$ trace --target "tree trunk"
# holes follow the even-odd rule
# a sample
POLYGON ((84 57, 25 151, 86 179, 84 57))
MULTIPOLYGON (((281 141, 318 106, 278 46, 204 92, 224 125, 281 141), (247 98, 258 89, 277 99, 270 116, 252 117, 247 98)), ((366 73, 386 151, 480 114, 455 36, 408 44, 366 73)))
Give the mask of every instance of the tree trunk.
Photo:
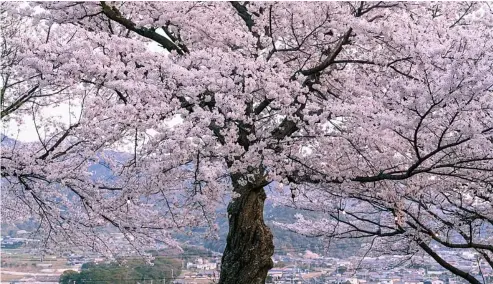
POLYGON ((229 230, 226 247, 223 254, 221 266, 221 270, 219 284, 261 284, 265 283, 268 271, 273 267, 273 262, 271 258, 274 252, 273 236, 269 228, 265 225, 263 217, 264 203, 266 196, 265 192, 263 188, 266 184, 265 179, 260 177, 256 178, 255 182, 242 185, 238 182, 241 176, 233 176, 232 179, 235 192, 240 194, 240 196, 232 200, 228 207, 229 230))

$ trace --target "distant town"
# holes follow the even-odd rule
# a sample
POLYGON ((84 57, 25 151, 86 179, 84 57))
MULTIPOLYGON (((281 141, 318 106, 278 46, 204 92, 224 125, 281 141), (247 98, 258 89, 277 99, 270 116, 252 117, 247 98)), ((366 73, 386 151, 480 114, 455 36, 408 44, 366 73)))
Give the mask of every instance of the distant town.
MULTIPOLYGON (((397 255, 393 262, 403 264, 395 266, 391 265, 388 257, 382 257, 376 258, 352 256, 344 259, 319 255, 307 250, 273 255, 274 268, 269 271, 266 283, 279 284, 298 284, 343 283, 347 284, 368 283, 395 284, 440 284, 467 283, 446 270, 429 257, 421 257, 419 263, 401 261, 397 255)), ((109 261, 99 255, 90 252, 63 254, 40 257, 36 257, 29 245, 38 241, 29 237, 29 232, 20 229, 14 236, 2 236, 1 243, 1 283, 58 283, 63 272, 68 270, 81 271, 83 263, 104 263, 109 261)), ((221 260, 221 253, 208 251, 203 248, 195 248, 203 253, 187 253, 185 257, 181 257, 181 271, 172 272, 172 277, 161 279, 151 279, 134 282, 142 284, 170 283, 177 284, 191 284, 218 283, 221 260)), ((458 254, 451 250, 441 250, 440 255, 447 255, 449 261, 458 267, 484 280, 484 283, 493 283, 493 270, 484 263, 478 262, 474 254, 458 254)), ((119 235, 114 235, 117 240, 119 235)))

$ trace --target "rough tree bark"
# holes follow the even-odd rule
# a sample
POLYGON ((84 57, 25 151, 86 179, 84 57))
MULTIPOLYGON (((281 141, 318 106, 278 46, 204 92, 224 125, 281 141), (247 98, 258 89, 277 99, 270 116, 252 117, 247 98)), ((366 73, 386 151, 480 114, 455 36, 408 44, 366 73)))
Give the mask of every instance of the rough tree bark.
POLYGON ((232 179, 235 192, 240 194, 240 196, 232 200, 228 207, 229 230, 226 247, 223 254, 221 266, 221 270, 219 284, 261 284, 265 283, 267 273, 273 266, 273 262, 271 258, 274 252, 273 236, 270 230, 266 225, 263 218, 264 204, 266 197, 264 187, 267 183, 263 177, 257 176, 254 182, 249 182, 245 185, 239 184, 240 175, 233 175, 232 179))

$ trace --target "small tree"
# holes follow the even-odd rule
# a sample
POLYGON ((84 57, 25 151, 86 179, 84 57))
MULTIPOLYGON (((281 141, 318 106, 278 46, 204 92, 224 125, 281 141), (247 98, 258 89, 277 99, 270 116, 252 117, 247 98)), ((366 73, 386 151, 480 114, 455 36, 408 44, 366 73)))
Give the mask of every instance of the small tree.
POLYGON ((62 284, 68 284, 81 283, 79 272, 71 270, 67 270, 63 272, 64 273, 60 276, 59 283, 62 284))

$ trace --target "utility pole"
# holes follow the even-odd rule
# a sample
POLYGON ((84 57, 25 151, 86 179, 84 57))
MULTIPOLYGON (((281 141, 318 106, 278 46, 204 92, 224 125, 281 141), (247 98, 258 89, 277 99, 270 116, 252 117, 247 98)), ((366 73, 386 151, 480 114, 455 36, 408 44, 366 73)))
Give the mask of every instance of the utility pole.
POLYGON ((297 267, 296 262, 295 260, 294 272, 293 270, 292 281, 293 284, 295 283, 295 279, 294 281, 296 275, 296 271, 297 267))

